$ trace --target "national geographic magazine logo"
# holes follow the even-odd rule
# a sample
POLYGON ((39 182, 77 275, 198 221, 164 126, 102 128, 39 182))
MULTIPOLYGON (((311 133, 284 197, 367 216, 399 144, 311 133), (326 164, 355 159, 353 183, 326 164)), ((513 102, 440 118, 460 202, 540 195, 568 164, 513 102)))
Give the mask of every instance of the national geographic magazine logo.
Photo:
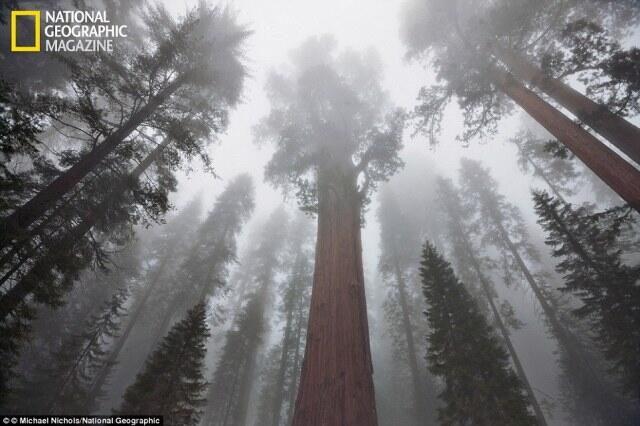
POLYGON ((13 10, 11 14, 11 52, 40 52, 43 46, 45 52, 112 52, 114 48, 114 41, 119 38, 127 38, 127 25, 112 24, 105 11, 60 10, 56 11, 22 10, 13 10), (44 16, 44 24, 40 18, 44 16))

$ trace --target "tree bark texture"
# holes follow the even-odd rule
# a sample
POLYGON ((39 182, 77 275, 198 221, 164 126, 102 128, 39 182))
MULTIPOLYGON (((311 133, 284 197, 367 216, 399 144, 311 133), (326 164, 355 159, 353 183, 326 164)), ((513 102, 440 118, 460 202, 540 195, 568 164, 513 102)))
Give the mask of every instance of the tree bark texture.
POLYGON ((530 90, 508 73, 494 68, 494 79, 496 86, 523 108, 528 114, 538 122, 567 147, 609 186, 636 210, 640 212, 640 171, 582 128, 530 90))
POLYGON ((368 328, 362 261, 360 228, 361 200, 353 173, 338 173, 334 170, 319 170, 318 177, 319 207, 315 267, 307 339, 299 389, 292 424, 296 426, 323 425, 359 425, 376 426, 377 421, 368 328))
POLYGON ((501 49, 496 52, 498 57, 510 70, 518 78, 529 82, 537 87, 573 114, 584 123, 608 140, 636 163, 640 165, 640 129, 623 118, 611 112, 606 106, 596 103, 560 80, 546 75, 543 71, 522 56, 510 49, 501 49))

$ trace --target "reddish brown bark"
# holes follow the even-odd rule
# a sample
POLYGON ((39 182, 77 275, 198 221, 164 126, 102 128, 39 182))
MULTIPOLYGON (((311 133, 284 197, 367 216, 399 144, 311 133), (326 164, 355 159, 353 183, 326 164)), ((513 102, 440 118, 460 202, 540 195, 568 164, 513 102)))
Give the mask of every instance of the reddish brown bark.
POLYGON ((145 120, 151 116, 157 108, 169 98, 185 81, 188 76, 184 75, 175 80, 159 93, 150 99, 148 103, 137 111, 118 129, 105 138, 102 142, 70 168, 63 173, 26 203, 15 211, 0 223, 0 248, 5 247, 12 239, 20 237, 26 233, 28 228, 78 183, 112 152, 145 120))
POLYGON ((567 147, 612 189, 636 210, 640 212, 640 171, 633 166, 589 133, 515 79, 512 75, 496 68, 493 72, 495 85, 518 104, 532 117, 567 147))
POLYGON ((307 339, 299 389, 292 424, 296 426, 323 425, 377 425, 377 420, 373 382, 362 261, 360 228, 361 200, 353 173, 337 173, 336 168, 319 172, 318 180, 319 198, 318 231, 315 266, 307 339))
POLYGON ((523 57, 510 49, 500 49, 497 53, 498 57, 510 70, 518 78, 532 83, 573 114, 584 123, 600 134, 628 156, 636 163, 640 165, 640 129, 623 118, 611 112, 606 106, 596 103, 560 80, 547 76, 540 69, 523 57))

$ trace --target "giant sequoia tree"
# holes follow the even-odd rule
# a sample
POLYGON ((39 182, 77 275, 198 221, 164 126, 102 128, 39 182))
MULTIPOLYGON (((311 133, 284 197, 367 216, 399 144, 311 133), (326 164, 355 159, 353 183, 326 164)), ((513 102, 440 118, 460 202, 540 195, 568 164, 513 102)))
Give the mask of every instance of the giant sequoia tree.
POLYGON ((507 355, 474 301, 463 284, 457 279, 450 265, 430 243, 426 243, 423 250, 420 270, 423 282, 423 291, 429 307, 426 314, 430 325, 428 360, 433 373, 444 378, 445 388, 440 396, 446 404, 439 412, 439 419, 443 425, 471 424, 479 425, 511 424, 516 425, 537 425, 536 419, 529 413, 522 386, 514 372, 510 369, 507 355))
POLYGON ((380 85, 379 66, 375 55, 348 52, 336 56, 331 39, 326 38, 311 38, 295 51, 292 72, 288 75, 272 75, 268 89, 272 110, 258 129, 258 136, 274 143, 277 150, 267 167, 266 176, 273 182, 286 188, 294 188, 305 208, 318 213, 318 235, 307 344, 293 424, 376 424, 376 416, 363 275, 360 233, 362 208, 375 184, 393 174, 401 164, 397 152, 401 144, 404 114, 390 109, 380 85))
MULTIPOLYGON (((433 138, 439 130, 444 108, 455 96, 464 112, 466 130, 462 138, 468 139, 475 135, 494 132, 497 121, 512 107, 507 98, 515 102, 566 146, 616 192, 636 209, 640 209, 640 171, 526 86, 525 82, 530 81, 636 161, 640 161, 640 153, 635 142, 640 134, 640 129, 612 112, 604 105, 595 103, 559 80, 536 68, 531 62, 547 42, 561 41, 563 34, 583 16, 584 3, 592 3, 595 18, 607 16, 607 9, 626 7, 629 16, 638 16, 630 2, 560 2, 544 1, 535 3, 498 1, 479 6, 476 2, 431 0, 426 2, 413 1, 406 12, 404 36, 411 56, 419 58, 431 58, 440 83, 420 91, 420 104, 415 111, 420 125, 433 138), (515 52, 534 52, 524 58, 515 52)), ((627 102, 632 103, 637 96, 637 86, 626 82, 626 73, 604 72, 613 92, 625 85, 628 89, 627 102)), ((633 69, 632 53, 620 51, 621 68, 633 69)), ((598 48, 601 44, 578 43, 573 44, 588 51, 598 48)), ((561 46, 571 49, 571 37, 561 46)))

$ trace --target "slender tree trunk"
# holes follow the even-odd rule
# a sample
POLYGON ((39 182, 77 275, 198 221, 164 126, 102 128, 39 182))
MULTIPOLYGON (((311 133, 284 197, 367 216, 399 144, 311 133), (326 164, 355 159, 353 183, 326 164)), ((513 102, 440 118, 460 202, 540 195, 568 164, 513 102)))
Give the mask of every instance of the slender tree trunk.
POLYGON ((248 349, 248 353, 245 355, 247 359, 245 367, 241 373, 241 378, 238 393, 238 403, 235 408, 231 426, 246 426, 253 381, 254 381, 254 374, 256 363, 256 358, 259 342, 260 341, 255 340, 248 349))
POLYGON ((519 142, 516 142, 516 145, 521 154, 534 170, 534 174, 540 177, 544 181, 555 196, 565 204, 566 204, 566 201, 555 184, 550 181, 546 174, 536 162, 524 151, 519 142))
MULTIPOLYGON (((291 336, 293 321, 294 310, 297 304, 293 302, 287 314, 287 316, 282 344, 282 350, 280 362, 273 401, 272 413, 273 415, 271 423, 273 426, 277 426, 279 425, 284 394, 284 386, 285 374, 287 366, 291 343, 291 336)), ((298 289, 296 287, 297 282, 294 279, 294 297, 297 296, 298 289)))
POLYGON ((118 129, 108 136, 98 145, 26 203, 0 222, 0 250, 14 239, 19 238, 26 233, 29 226, 38 219, 53 205, 57 202, 122 143, 141 123, 152 115, 158 107, 162 104, 186 81, 187 75, 185 74, 177 78, 160 92, 148 101, 146 105, 137 111, 118 129))
POLYGON ((560 80, 545 75, 543 71, 530 62, 524 57, 511 49, 498 49, 497 54, 498 58, 506 65, 515 76, 522 80, 528 81, 540 89, 590 127, 609 141, 628 156, 636 163, 640 165, 640 129, 621 117, 611 112, 606 106, 596 103, 560 80))
POLYGON ((468 253, 472 262, 472 265, 479 279, 484 294, 489 304, 499 330, 507 347, 517 373, 521 380, 529 397, 529 400, 534 410, 538 422, 540 426, 546 426, 547 422, 530 383, 513 345, 508 331, 504 323, 494 302, 493 295, 486 279, 475 256, 467 246, 468 253))
POLYGON ((149 298, 160 281, 163 275, 169 259, 172 255, 174 250, 174 246, 172 246, 163 257, 158 265, 151 281, 144 290, 143 294, 131 316, 124 331, 118 338, 103 366, 94 380, 87 397, 86 407, 89 408, 100 395, 113 366, 116 362, 129 337, 131 332, 139 320, 149 298))
MULTIPOLYGON (((197 282, 193 281, 181 286, 177 286, 178 292, 172 299, 168 308, 164 311, 164 315, 162 315, 160 324, 156 328, 156 334, 154 340, 154 347, 160 340, 164 338, 169 331, 174 318, 183 316, 193 305, 205 300, 208 294, 213 290, 210 285, 213 274, 220 264, 219 263, 218 255, 215 250, 211 255, 211 262, 204 282, 197 282)), ((199 244, 193 244, 192 253, 196 252, 199 248, 199 244)), ((222 243, 218 242, 215 247, 219 248, 222 243)))
MULTIPOLYGON (((254 373, 256 365, 256 357, 261 341, 261 334, 252 335, 252 337, 244 355, 246 359, 238 392, 238 402, 235 408, 232 421, 232 426, 245 426, 247 418, 254 378, 254 373)), ((258 323, 254 325, 260 334, 263 329, 265 320, 265 307, 270 285, 270 280, 263 283, 255 297, 259 297, 259 306, 256 315, 256 320, 258 323)))
POLYGON ((398 286, 399 299, 402 312, 403 326, 407 343, 407 353, 412 379, 414 399, 414 407, 416 420, 420 421, 427 418, 424 408, 424 398, 427 396, 424 390, 420 372, 418 366, 412 326, 410 316, 406 295, 405 283, 397 258, 394 263, 394 267, 398 286))
POLYGON ((298 374, 300 363, 300 346, 303 330, 303 306, 300 304, 297 311, 296 328, 296 335, 294 357, 293 363, 292 376, 288 391, 289 404, 288 407, 287 420, 286 424, 291 425, 295 404, 295 402, 299 379, 298 374))
MULTIPOLYGON (((499 230, 500 237, 508 249, 512 254, 545 314, 545 315, 551 326, 554 335, 558 341, 561 348, 568 356, 571 363, 578 366, 581 375, 588 377, 587 382, 593 384, 597 385, 597 390, 602 391, 607 389, 612 390, 610 385, 604 382, 592 366, 584 352, 582 345, 577 338, 570 333, 561 323, 556 314, 556 307, 552 307, 516 248, 502 224, 494 215, 492 218, 499 230)), ((610 398, 598 398, 600 404, 607 406, 607 409, 611 415, 612 420, 617 416, 626 414, 626 408, 614 403, 615 407, 610 405, 610 398)), ((605 392, 608 396, 612 392, 605 392)))
POLYGON ((561 142, 567 147, 609 186, 636 210, 640 212, 640 171, 617 154, 589 133, 523 85, 510 74, 495 68, 493 73, 496 86, 511 98, 561 142))
POLYGON ((46 254, 35 262, 33 267, 27 272, 23 278, 0 298, 0 321, 4 320, 28 296, 38 290, 48 290, 40 288, 41 277, 47 274, 52 266, 58 263, 62 263, 74 250, 77 243, 97 222, 109 209, 109 205, 122 195, 130 186, 131 182, 136 182, 140 176, 153 162, 157 160, 166 146, 171 142, 167 139, 157 147, 132 171, 130 175, 120 181, 112 192, 95 209, 95 214, 87 218, 52 245, 46 254))
POLYGON ((356 180, 351 169, 336 167, 330 170, 321 169, 318 173, 319 209, 315 267, 307 339, 299 389, 292 424, 297 426, 322 425, 326 426, 341 425, 377 425, 377 420, 373 382, 362 261, 360 229, 361 197, 356 188, 356 180))
POLYGON ((577 255, 581 258, 583 262, 595 272, 603 279, 607 280, 606 274, 602 274, 601 268, 594 263, 590 255, 578 240, 573 234, 566 224, 558 214, 555 208, 550 208, 549 211, 561 233, 564 234, 567 240, 577 255))

